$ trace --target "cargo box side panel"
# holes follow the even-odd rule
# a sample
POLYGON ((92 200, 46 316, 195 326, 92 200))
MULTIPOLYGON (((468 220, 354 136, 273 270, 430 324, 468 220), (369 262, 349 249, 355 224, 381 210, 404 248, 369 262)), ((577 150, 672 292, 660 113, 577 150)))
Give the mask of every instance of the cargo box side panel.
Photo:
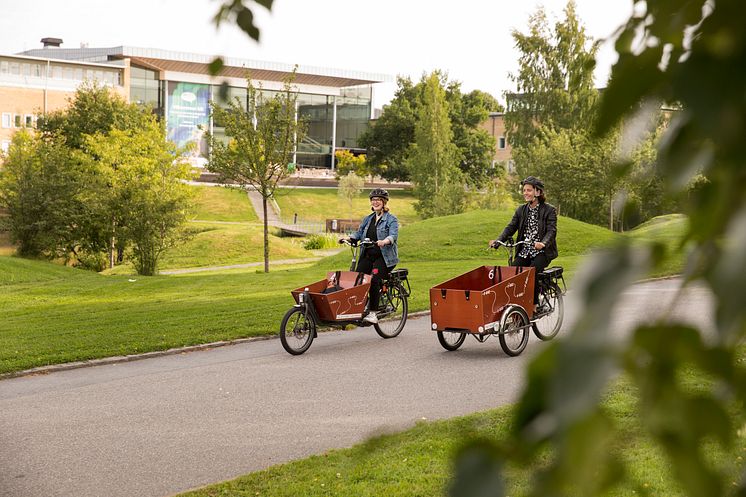
POLYGON ((319 295, 323 298, 324 315, 323 320, 332 321, 340 321, 361 319, 367 299, 370 287, 370 283, 363 283, 363 284, 331 293, 319 295))
POLYGON ((436 325, 436 330, 442 331, 450 329, 455 330, 467 330, 473 333, 478 333, 478 329, 482 324, 482 303, 481 292, 477 291, 431 288, 430 292, 431 312, 431 323, 436 325))
POLYGON ((504 266, 499 268, 503 280, 486 290, 482 294, 484 312, 483 317, 486 328, 491 328, 500 320, 503 310, 510 304, 522 306, 531 316, 533 305, 534 268, 519 268, 504 266))

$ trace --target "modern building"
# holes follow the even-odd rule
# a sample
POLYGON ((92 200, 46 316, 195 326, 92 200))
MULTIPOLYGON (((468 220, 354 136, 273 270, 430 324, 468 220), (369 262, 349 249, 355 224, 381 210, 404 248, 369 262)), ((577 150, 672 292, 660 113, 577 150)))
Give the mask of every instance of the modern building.
POLYGON ((97 80, 111 87, 124 97, 128 97, 126 73, 124 64, 103 64, 90 62, 70 61, 24 55, 0 55, 0 150, 7 151, 13 134, 21 128, 35 127, 37 116, 66 107, 79 85, 86 80, 97 80))
MULTIPOLYGON (((217 76, 212 76, 208 68, 214 57, 198 54, 124 46, 104 48, 60 48, 61 40, 45 38, 43 48, 27 51, 15 56, 0 56, 14 66, 3 73, 0 66, 0 111, 9 115, 9 130, 16 129, 16 116, 20 116, 20 125, 26 125, 26 116, 30 116, 29 124, 33 124, 35 114, 64 106, 55 99, 52 105, 41 97, 23 103, 18 97, 20 93, 31 89, 44 90, 51 82, 64 83, 69 96, 84 79, 96 79, 111 85, 124 94, 129 101, 146 105, 165 121, 169 139, 182 146, 190 142, 196 142, 195 163, 203 162, 207 151, 202 135, 207 128, 218 138, 224 129, 210 118, 209 101, 227 105, 220 97, 220 86, 228 85, 228 100, 247 101, 246 78, 250 77, 254 86, 269 95, 282 89, 284 81, 293 71, 294 67, 287 64, 232 58, 225 58, 223 68, 217 76), (24 64, 33 64, 39 66, 29 70, 24 64), (34 76, 24 77, 25 71, 34 76)), ((304 66, 297 66, 293 87, 298 91, 297 115, 307 123, 307 136, 298 149, 295 162, 301 165, 328 168, 333 167, 334 150, 339 149, 356 149, 359 136, 368 125, 372 114, 374 84, 392 81, 392 76, 341 69, 304 66)))

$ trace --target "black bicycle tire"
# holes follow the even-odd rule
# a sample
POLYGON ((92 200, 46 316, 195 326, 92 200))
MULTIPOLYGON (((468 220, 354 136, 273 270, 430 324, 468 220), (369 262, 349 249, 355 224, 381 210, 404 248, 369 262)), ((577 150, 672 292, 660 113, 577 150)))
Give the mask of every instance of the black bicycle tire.
POLYGON ((445 334, 454 334, 457 332, 449 332, 437 331, 437 335, 439 342, 444 349, 448 351, 454 351, 458 349, 464 342, 466 338, 466 333, 464 332, 460 333, 459 339, 455 343, 451 344, 445 340, 445 334))
POLYGON ((399 298, 401 299, 403 308, 402 317, 399 324, 393 333, 385 333, 381 328, 378 323, 374 324, 374 328, 379 336, 386 339, 394 338, 400 334, 404 327, 406 323, 408 316, 408 300, 406 295, 402 287, 399 285, 396 287, 399 293, 399 298))
POLYGON ((544 342, 552 339, 560 332, 564 317, 564 304, 562 292, 560 288, 556 283, 552 283, 551 286, 557 299, 557 302, 552 313, 545 317, 550 316, 555 313, 559 313, 559 317, 553 329, 548 333, 544 333, 539 330, 538 324, 538 320, 532 323, 532 329, 535 336, 544 342))
POLYGON ((289 309, 283 318, 280 327, 280 337, 283 348, 292 355, 300 355, 307 351, 310 347, 316 334, 315 324, 311 318, 305 314, 304 310, 298 307, 294 307, 289 309), (286 334, 286 328, 289 320, 295 313, 303 314, 303 319, 308 320, 309 328, 308 338, 302 347, 298 348, 292 347, 288 342, 286 334))
POLYGON ((521 321, 521 329, 517 332, 522 334, 520 343, 519 343, 518 347, 514 348, 509 345, 506 338, 506 333, 501 332, 498 336, 500 345, 505 354, 512 357, 520 355, 527 346, 529 337, 528 328, 528 321, 526 317, 522 312, 515 308, 509 310, 507 315, 504 321, 506 324, 510 322, 511 316, 514 314, 519 316, 521 321))

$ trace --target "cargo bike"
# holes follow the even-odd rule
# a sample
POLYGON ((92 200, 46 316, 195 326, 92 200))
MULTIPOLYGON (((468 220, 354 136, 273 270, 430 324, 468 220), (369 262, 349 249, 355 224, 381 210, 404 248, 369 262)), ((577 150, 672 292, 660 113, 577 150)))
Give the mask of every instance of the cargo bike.
POLYGON ((482 266, 435 286, 430 289, 431 328, 437 332, 439 342, 447 350, 455 352, 464 342, 468 334, 482 343, 491 336, 497 335, 502 350, 509 356, 518 356, 528 344, 530 328, 540 340, 549 340, 556 336, 561 327, 564 315, 563 297, 566 292, 562 266, 549 267, 537 275, 534 267, 512 266, 514 249, 525 242, 496 242, 508 250, 508 266, 482 266), (539 284, 539 303, 534 310, 534 287, 539 284))
POLYGON ((311 345, 320 327, 339 327, 343 329, 348 325, 361 326, 373 326, 381 338, 393 338, 400 334, 405 325, 408 315, 408 300, 411 290, 408 279, 408 270, 403 268, 392 270, 383 282, 377 311, 378 323, 374 324, 364 322, 362 318, 368 310, 371 276, 355 271, 356 262, 363 248, 374 244, 367 238, 360 241, 352 240, 343 242, 350 246, 352 253, 352 262, 349 271, 329 271, 326 278, 290 291, 296 304, 288 310, 280 324, 280 337, 283 348, 292 355, 302 355, 311 345))

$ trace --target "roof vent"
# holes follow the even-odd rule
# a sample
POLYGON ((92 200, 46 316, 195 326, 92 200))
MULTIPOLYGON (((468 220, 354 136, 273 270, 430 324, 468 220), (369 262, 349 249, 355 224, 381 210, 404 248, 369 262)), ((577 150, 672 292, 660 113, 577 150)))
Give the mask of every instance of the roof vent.
POLYGON ((60 46, 63 42, 63 40, 59 38, 54 38, 49 37, 45 38, 42 38, 41 41, 43 44, 44 48, 53 47, 60 47, 60 46))

